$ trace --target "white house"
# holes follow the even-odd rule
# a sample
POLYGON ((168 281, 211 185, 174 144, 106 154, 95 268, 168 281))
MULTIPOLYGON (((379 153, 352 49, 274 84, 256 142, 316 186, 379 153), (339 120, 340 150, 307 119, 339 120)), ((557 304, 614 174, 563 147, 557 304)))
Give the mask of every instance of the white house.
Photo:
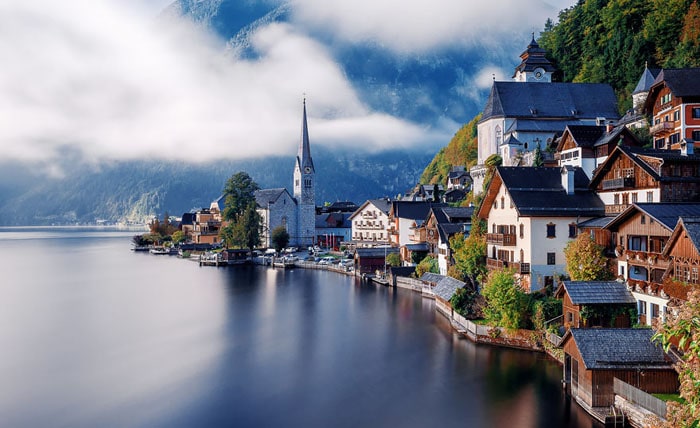
POLYGON ((390 201, 386 199, 373 199, 365 202, 351 215, 349 219, 351 223, 351 239, 357 248, 364 248, 385 245, 389 245, 389 236, 388 232, 389 224, 389 219, 390 201))

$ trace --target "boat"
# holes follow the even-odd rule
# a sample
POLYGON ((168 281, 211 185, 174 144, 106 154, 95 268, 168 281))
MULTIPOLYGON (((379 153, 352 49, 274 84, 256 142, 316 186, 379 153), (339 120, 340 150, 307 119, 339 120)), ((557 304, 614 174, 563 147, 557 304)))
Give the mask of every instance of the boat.
POLYGON ((152 254, 159 255, 168 255, 170 254, 170 250, 169 248, 161 247, 155 247, 153 248, 152 248, 148 251, 152 254))

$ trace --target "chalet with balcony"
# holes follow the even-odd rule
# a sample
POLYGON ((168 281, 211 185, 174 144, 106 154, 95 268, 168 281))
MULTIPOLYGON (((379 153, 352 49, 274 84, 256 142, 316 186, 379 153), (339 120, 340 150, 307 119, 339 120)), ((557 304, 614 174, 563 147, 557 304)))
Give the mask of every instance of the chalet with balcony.
POLYGON ((652 124, 650 128, 650 132, 654 141, 654 147, 661 149, 680 149, 680 144, 686 141, 700 141, 700 68, 686 68, 682 69, 662 69, 657 76, 648 93, 644 106, 645 112, 652 116, 652 124))
POLYGON ((648 393, 676 393, 679 387, 678 378, 671 361, 660 346, 652 341, 653 329, 604 328, 582 329, 572 328, 563 337, 561 346, 564 351, 563 375, 566 393, 591 414, 607 414, 610 406, 614 404, 614 377, 648 393))
POLYGON ((216 244, 222 241, 218 235, 222 226, 221 216, 219 210, 201 209, 194 213, 194 219, 191 231, 188 237, 194 244, 216 244))
POLYGON ((557 140, 555 157, 561 166, 567 165, 581 167, 590 179, 596 168, 604 162, 617 145, 624 145, 640 147, 641 145, 633 133, 625 126, 614 127, 610 125, 603 126, 589 125, 568 125, 561 137, 557 140))
POLYGON ((368 248, 383 245, 389 245, 389 213, 391 206, 391 202, 387 199, 373 199, 365 202, 348 218, 351 223, 351 242, 358 248, 368 248))
POLYGON ((638 304, 639 322, 650 326, 656 319, 664 322, 670 298, 664 288, 664 278, 669 268, 669 258, 663 255, 664 249, 678 222, 679 216, 700 216, 700 203, 634 203, 603 228, 609 231, 612 237, 618 277, 625 280, 638 304))
POLYGON ((487 222, 487 265, 488 269, 514 268, 519 276, 522 286, 528 291, 536 291, 546 286, 554 287, 554 275, 565 273, 565 262, 563 250, 568 242, 577 236, 577 223, 591 218, 604 216, 604 206, 600 198, 588 189, 588 178, 582 168, 572 167, 498 167, 488 188, 477 216, 487 222))
POLYGON ((563 318, 562 322, 565 328, 615 327, 620 328, 628 328, 632 326, 632 320, 631 312, 635 311, 636 301, 623 282, 613 281, 562 281, 554 294, 558 298, 562 300, 563 318))
POLYGON ((471 177, 467 171, 465 166, 453 166, 450 171, 447 178, 447 190, 460 189, 468 191, 471 185, 471 177))
POLYGON ((688 143, 686 150, 669 150, 649 149, 627 146, 616 146, 606 161, 595 171, 590 184, 605 204, 606 215, 616 215, 622 212, 631 204, 637 202, 700 202, 700 156, 692 152, 692 143, 688 143))

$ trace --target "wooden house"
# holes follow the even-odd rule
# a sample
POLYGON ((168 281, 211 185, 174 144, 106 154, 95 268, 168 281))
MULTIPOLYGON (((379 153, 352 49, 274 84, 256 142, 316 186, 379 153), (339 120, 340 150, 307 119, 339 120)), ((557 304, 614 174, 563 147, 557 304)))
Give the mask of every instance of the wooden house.
POLYGON ((460 232, 468 236, 471 226, 471 217, 474 211, 474 207, 435 207, 430 210, 428 217, 423 225, 425 238, 425 242, 428 244, 430 253, 437 255, 439 271, 441 275, 446 275, 451 261, 451 251, 449 242, 449 238, 460 232))
POLYGON ((700 203, 634 203, 603 228, 610 232, 614 246, 617 276, 626 281, 638 303, 639 321, 642 324, 652 325, 655 319, 664 322, 670 297, 664 289, 664 278, 669 266, 668 257, 663 255, 664 248, 678 221, 679 216, 700 216, 700 203))
POLYGON ((637 202, 700 202, 700 155, 686 151, 649 149, 627 146, 616 146, 605 162, 594 172, 590 185, 604 202, 606 215, 616 215, 622 212, 631 204, 637 202))
POLYGON ((393 253, 398 253, 398 248, 387 247, 375 248, 357 248, 355 252, 355 264, 356 268, 355 272, 359 275, 364 274, 374 274, 378 271, 383 271, 387 268, 386 263, 386 256, 393 253))
POLYGON ((667 271, 667 277, 675 281, 674 287, 665 282, 665 290, 670 300, 687 300, 687 293, 690 288, 685 285, 692 285, 696 286, 700 285, 700 217, 686 217, 684 216, 679 218, 664 250, 663 255, 670 260, 669 267, 667 271))
POLYGON ((636 301, 624 283, 615 281, 562 281, 555 292, 555 297, 562 300, 563 318, 563 324, 565 328, 608 327, 629 328, 632 324, 631 312, 633 313, 636 305, 636 301))
POLYGON ((588 411, 597 408, 609 408, 614 402, 613 378, 617 378, 637 388, 649 393, 676 393, 679 386, 677 374, 662 348, 651 340, 654 331, 650 329, 605 328, 585 329, 572 328, 564 336, 560 345, 564 351, 564 365, 563 370, 566 392, 588 411))

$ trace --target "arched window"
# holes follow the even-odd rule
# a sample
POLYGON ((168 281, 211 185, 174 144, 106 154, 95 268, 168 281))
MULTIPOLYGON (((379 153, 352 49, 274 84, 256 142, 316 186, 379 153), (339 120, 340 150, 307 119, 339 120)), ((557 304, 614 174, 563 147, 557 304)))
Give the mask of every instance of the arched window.
POLYGON ((501 144, 502 140, 502 133, 500 125, 497 125, 495 129, 495 135, 496 145, 498 146, 501 144))

